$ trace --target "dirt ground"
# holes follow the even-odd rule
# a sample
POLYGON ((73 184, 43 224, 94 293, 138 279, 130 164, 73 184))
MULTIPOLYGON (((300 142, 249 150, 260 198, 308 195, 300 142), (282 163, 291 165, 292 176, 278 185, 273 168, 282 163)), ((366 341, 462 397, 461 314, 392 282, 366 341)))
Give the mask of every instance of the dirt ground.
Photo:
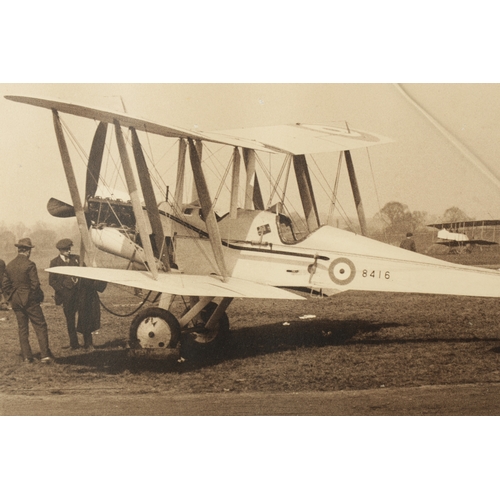
MULTIPOLYGON (((128 289, 111 286, 101 295, 102 303, 119 317, 103 309, 101 331, 94 337, 95 351, 69 351, 62 309, 55 306, 44 269, 45 257, 37 262, 46 298, 43 307, 49 326, 51 347, 57 362, 49 367, 38 362, 31 365, 21 363, 15 318, 12 311, 0 311, 0 413, 4 415, 377 415, 498 415, 500 411, 500 310, 497 299, 419 295, 348 292, 325 299, 310 297, 304 301, 235 300, 228 310, 231 326, 231 339, 216 356, 188 359, 180 364, 178 350, 131 357, 127 347, 129 327, 132 317, 122 316, 135 310, 143 300, 128 289)), ((30 337, 34 353, 39 351, 34 333, 30 337)), ((185 306, 179 300, 175 306, 179 312, 185 306)))
POLYGON ((467 384, 469 385, 433 386, 407 388, 328 392, 209 394, 176 395, 168 394, 150 394, 128 395, 91 392, 55 395, 23 396, 0 394, 0 415, 126 416, 194 416, 198 415, 219 416, 240 416, 244 415, 263 416, 419 416, 494 416, 500 414, 500 384, 467 384))

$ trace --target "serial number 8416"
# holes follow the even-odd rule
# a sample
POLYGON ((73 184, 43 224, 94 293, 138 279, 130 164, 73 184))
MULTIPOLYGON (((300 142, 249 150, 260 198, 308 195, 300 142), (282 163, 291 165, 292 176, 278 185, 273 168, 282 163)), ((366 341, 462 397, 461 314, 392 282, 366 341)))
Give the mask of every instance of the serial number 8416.
POLYGON ((368 277, 382 279, 390 279, 390 272, 388 271, 375 270, 369 271, 371 270, 364 269, 362 272, 362 277, 366 278, 368 277))

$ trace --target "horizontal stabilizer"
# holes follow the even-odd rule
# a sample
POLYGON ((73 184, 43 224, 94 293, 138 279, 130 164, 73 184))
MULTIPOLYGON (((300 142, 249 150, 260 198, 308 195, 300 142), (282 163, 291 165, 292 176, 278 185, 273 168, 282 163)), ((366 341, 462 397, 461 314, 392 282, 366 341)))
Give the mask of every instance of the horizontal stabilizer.
POLYGON ((83 267, 64 266, 62 267, 54 267, 46 269, 47 272, 97 280, 135 288, 145 289, 157 292, 183 296, 199 296, 245 298, 280 299, 287 299, 304 300, 302 296, 271 286, 231 277, 224 282, 217 276, 190 275, 178 273, 161 273, 155 281, 148 272, 144 271, 83 267))

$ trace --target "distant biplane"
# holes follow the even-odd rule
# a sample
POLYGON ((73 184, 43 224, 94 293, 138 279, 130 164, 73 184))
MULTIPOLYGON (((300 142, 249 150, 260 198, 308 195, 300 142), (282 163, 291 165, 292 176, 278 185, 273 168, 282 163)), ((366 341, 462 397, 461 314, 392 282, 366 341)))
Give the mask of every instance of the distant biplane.
POLYGON ((463 221, 429 224, 428 227, 432 227, 438 229, 437 235, 438 239, 435 243, 449 247, 450 252, 457 253, 470 252, 474 246, 485 246, 498 245, 497 241, 485 239, 484 235, 486 228, 493 227, 500 225, 500 220, 470 220, 468 221, 463 221))
POLYGON ((149 307, 136 316, 130 327, 130 346, 135 349, 169 349, 181 345, 204 352, 219 347, 225 340, 230 327, 226 311, 233 298, 290 299, 305 300, 299 291, 310 290, 329 295, 354 290, 500 297, 500 272, 458 265, 389 245, 352 232, 321 224, 310 172, 310 155, 335 152, 347 167, 362 231, 365 235, 365 219, 350 150, 392 142, 385 137, 344 126, 298 124, 214 132, 192 131, 83 106, 30 97, 6 96, 9 100, 50 109, 73 205, 52 199, 48 208, 55 216, 76 216, 86 267, 49 268, 48 272, 99 280, 160 293, 158 307, 149 307), (95 134, 88 157, 85 194, 82 200, 68 149, 60 114, 74 115, 96 122, 95 134), (108 125, 112 125, 119 160, 130 200, 106 199, 95 194, 100 179, 108 125), (171 141, 178 151, 176 165, 169 184, 176 186, 173 194, 159 189, 154 164, 144 153, 139 134, 147 138, 161 136, 163 141, 171 141), (228 207, 225 212, 215 213, 213 193, 209 190, 205 149, 214 144, 230 153, 230 162, 221 183, 229 187, 228 207), (142 269, 94 268, 96 247, 142 265, 142 269), (282 166, 278 174, 268 176, 271 195, 265 204, 256 168, 267 158, 282 158, 282 166), (306 229, 299 231, 287 208, 286 190, 291 177, 296 181, 306 229), (178 318, 171 312, 174 296, 189 297, 187 310, 178 318), (194 184, 193 195, 189 198, 184 187, 189 163, 194 184), (243 157, 244 169, 239 168, 243 157))

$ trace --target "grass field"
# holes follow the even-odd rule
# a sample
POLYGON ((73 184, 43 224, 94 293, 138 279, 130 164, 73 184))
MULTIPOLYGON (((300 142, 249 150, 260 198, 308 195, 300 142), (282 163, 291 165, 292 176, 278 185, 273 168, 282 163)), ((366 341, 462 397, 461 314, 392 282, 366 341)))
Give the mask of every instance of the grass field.
MULTIPOLYGON (((177 353, 150 358, 130 356, 127 347, 130 318, 114 316, 103 310, 101 331, 95 338, 96 351, 70 351, 62 309, 54 305, 47 274, 43 270, 46 261, 39 258, 39 272, 46 298, 43 308, 48 323, 51 348, 58 361, 52 365, 35 364, 27 365, 21 362, 16 320, 12 311, 0 312, 0 332, 2 343, 0 354, 0 392, 22 394, 60 394, 72 392, 105 392, 127 394, 162 393, 275 392, 331 391, 388 387, 403 387, 427 385, 500 382, 500 309, 497 299, 420 295, 348 292, 326 299, 310 298, 306 301, 234 300, 228 311, 232 334, 229 343, 216 357, 177 363, 177 353), (304 315, 314 315, 308 319, 299 319, 304 315)), ((110 286, 101 296, 103 304, 123 315, 135 309, 141 300, 128 289, 110 286)), ((36 337, 33 331, 30 337, 33 352, 39 352, 36 337)))

